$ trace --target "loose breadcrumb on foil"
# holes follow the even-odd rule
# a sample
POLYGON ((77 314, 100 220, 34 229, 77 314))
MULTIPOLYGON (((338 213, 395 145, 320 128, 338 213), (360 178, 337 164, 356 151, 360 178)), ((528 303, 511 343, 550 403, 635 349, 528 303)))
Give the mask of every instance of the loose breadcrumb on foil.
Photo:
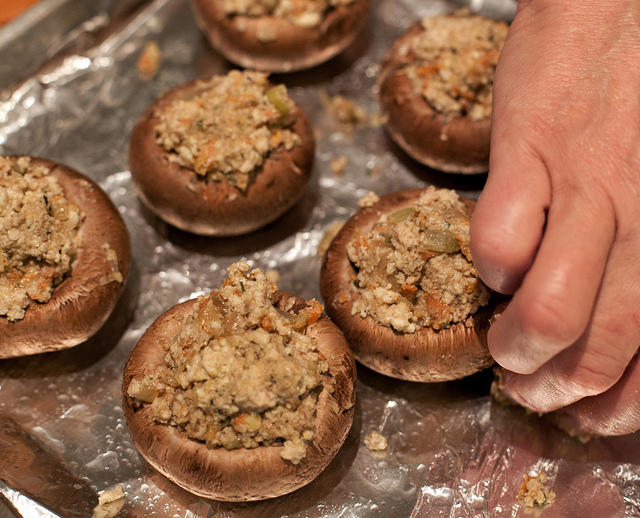
POLYGON ((111 490, 106 490, 99 494, 98 499, 98 506, 95 507, 92 514, 92 518, 111 518, 116 516, 122 508, 125 502, 125 495, 121 486, 118 486, 111 490))
POLYGON ((137 65, 137 69, 142 80, 147 81, 154 77, 158 70, 162 61, 162 52, 157 42, 149 40, 138 58, 137 65))
POLYGON ((348 158, 344 155, 332 159, 330 162, 331 171, 334 175, 339 176, 343 174, 346 167, 348 163, 348 158))
POLYGON ((386 450, 388 446, 388 442, 386 438, 375 430, 372 430, 364 439, 364 443, 367 448, 371 451, 379 451, 386 450))
POLYGON ((545 486, 548 476, 544 471, 535 475, 524 474, 524 479, 520 487, 517 495, 517 499, 523 502, 526 508, 530 509, 537 508, 547 507, 551 505, 555 502, 556 494, 545 486))
POLYGON ((388 442, 386 438, 375 430, 373 430, 365 437, 363 442, 365 446, 373 457, 380 459, 382 459, 386 457, 388 453, 388 442))
POLYGON ((372 206, 379 201, 379 197, 375 192, 371 191, 357 201, 359 207, 370 207, 372 206))
POLYGON ((351 131, 357 127, 364 126, 367 122, 367 112, 361 107, 356 104, 353 100, 341 95, 331 96, 326 90, 321 89, 319 93, 320 99, 323 107, 326 111, 340 126, 342 130, 351 131))

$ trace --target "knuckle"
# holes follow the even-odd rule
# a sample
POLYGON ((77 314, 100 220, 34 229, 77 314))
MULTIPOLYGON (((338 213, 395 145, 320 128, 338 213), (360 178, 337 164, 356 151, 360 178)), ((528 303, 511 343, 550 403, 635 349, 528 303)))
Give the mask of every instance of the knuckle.
POLYGON ((603 370, 601 365, 598 369, 591 365, 579 364, 568 372, 564 372, 562 376, 559 376, 558 381, 566 393, 581 397, 595 396, 604 392, 613 386, 622 373, 612 369, 603 370))
POLYGON ((571 311, 569 302, 558 293, 552 294, 547 293, 531 300, 522 316, 522 333, 537 337, 541 347, 547 347, 557 350, 561 350, 576 342, 584 331, 587 323, 579 312, 571 311))

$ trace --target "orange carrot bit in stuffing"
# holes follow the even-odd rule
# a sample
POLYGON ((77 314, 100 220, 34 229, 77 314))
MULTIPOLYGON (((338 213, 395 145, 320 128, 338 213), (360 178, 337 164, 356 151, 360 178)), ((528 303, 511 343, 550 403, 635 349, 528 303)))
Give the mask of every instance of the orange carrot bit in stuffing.
POLYGON ((349 300, 349 296, 348 293, 343 291, 339 293, 338 299, 341 304, 343 304, 349 300))
POLYGON ((265 315, 261 317, 261 326, 265 331, 270 332, 274 329, 272 324, 269 318, 265 315))
POLYGON ((307 313, 307 326, 317 321, 321 316, 324 308, 317 300, 313 299, 310 301, 311 307, 306 307, 307 313))
POLYGON ((401 295, 407 299, 410 300, 415 292, 417 291, 417 287, 414 285, 405 284, 401 286, 401 295))
POLYGON ((433 74, 439 70, 441 68, 440 65, 433 65, 429 66, 423 66, 419 67, 418 72, 418 74, 422 77, 433 74))
POLYGON ((303 327, 312 324, 318 320, 321 316, 324 308, 317 300, 313 299, 308 302, 310 305, 301 310, 299 314, 300 319, 300 323, 299 327, 303 327))

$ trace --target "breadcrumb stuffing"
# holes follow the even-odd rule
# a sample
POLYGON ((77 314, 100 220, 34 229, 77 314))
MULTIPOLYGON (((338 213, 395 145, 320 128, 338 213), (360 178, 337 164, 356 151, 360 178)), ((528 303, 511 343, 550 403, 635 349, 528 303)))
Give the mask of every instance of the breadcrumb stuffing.
POLYGON ((411 205, 389 214, 383 214, 371 231, 355 232, 347 247, 347 254, 357 273, 351 285, 353 296, 352 315, 371 316, 376 322, 400 332, 412 333, 423 327, 430 327, 437 330, 465 320, 488 302, 490 293, 477 276, 469 248, 469 219, 464 210, 464 205, 454 191, 431 186, 411 205))
POLYGON ((522 477, 524 478, 517 495, 517 499, 522 501, 526 508, 547 507, 551 505, 555 502, 556 494, 545 486, 548 478, 546 473, 542 472, 536 475, 530 475, 526 474, 522 477))
POLYGON ((379 197, 375 192, 371 191, 358 200, 357 204, 361 207, 370 207, 374 205, 378 202, 380 198, 379 197))
POLYGON ((157 42, 153 41, 148 41, 145 46, 137 61, 137 68, 141 78, 146 81, 151 79, 157 72, 162 61, 162 52, 157 42))
POLYGON ((443 15, 426 18, 422 20, 423 31, 414 38, 410 47, 404 50, 413 56, 412 62, 405 67, 406 74, 412 79, 415 90, 423 96, 434 110, 449 116, 468 116, 475 121, 491 115, 493 81, 499 55, 506 39, 508 25, 504 22, 488 19, 469 13, 468 9, 461 9, 450 15, 443 15))
POLYGON ((290 129, 296 118, 296 105, 289 96, 285 84, 273 85, 268 81, 268 75, 262 72, 233 70, 223 76, 215 76, 209 80, 198 82, 193 94, 189 97, 177 99, 158 114, 159 122, 156 128, 158 144, 170 153, 170 158, 182 166, 213 182, 226 182, 237 187, 241 191, 246 191, 253 177, 260 169, 268 155, 281 146, 288 151, 301 144, 300 137, 290 129))
POLYGON ((377 431, 373 430, 364 438, 364 443, 367 448, 371 451, 383 451, 387 449, 388 445, 387 439, 377 431))
POLYGON ((351 4, 355 0, 224 0, 224 11, 229 15, 241 15, 251 17, 271 16, 286 19, 299 26, 311 28, 319 25, 329 11, 339 5, 351 4))
POLYGON ((131 382, 128 393, 143 403, 150 403, 156 421, 183 429, 190 438, 205 442, 209 448, 223 447, 227 449, 251 448, 278 443, 283 445, 281 456, 295 464, 305 457, 307 444, 315 435, 315 416, 317 400, 328 365, 317 349, 317 340, 306 335, 306 328, 321 316, 323 308, 316 300, 308 301, 308 306, 297 314, 276 308, 272 302, 276 287, 259 268, 250 271, 248 263, 240 262, 230 266, 228 278, 221 288, 199 298, 180 332, 167 346, 167 362, 149 377, 131 382))
POLYGON ((77 247, 76 238, 84 216, 80 209, 66 199, 64 189, 46 167, 32 164, 29 157, 12 158, 0 156, 0 316, 6 316, 11 322, 24 318, 26 309, 33 302, 45 303, 49 301, 55 288, 71 270, 77 247))

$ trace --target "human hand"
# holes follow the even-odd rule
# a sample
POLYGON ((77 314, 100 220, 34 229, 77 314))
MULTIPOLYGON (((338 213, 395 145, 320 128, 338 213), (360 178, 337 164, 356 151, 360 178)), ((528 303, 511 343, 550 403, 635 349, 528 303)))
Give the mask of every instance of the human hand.
POLYGON ((511 399, 537 412, 561 411, 556 415, 561 425, 578 433, 623 434, 640 429, 640 362, 637 353, 640 342, 640 57, 640 1, 606 2, 595 0, 521 0, 495 73, 490 172, 471 222, 471 250, 480 276, 492 289, 513 295, 510 304, 489 330, 489 348, 496 361, 505 368, 505 392, 511 399))

